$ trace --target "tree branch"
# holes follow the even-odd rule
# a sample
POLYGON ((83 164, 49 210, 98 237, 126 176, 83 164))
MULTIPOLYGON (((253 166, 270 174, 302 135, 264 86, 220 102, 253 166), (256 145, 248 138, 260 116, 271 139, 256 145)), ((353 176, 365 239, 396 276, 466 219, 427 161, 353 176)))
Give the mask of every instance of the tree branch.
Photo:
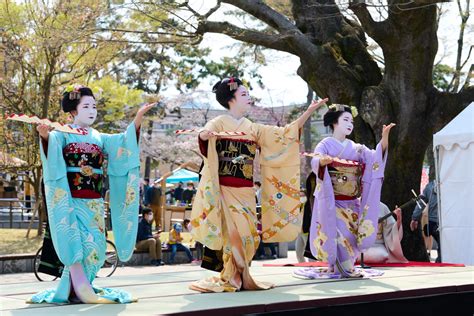
POLYGON ((349 7, 354 13, 356 15, 367 34, 373 38, 378 42, 382 39, 387 36, 388 31, 388 27, 387 23, 383 22, 378 22, 374 21, 370 13, 367 8, 367 4, 352 0, 351 1, 349 7))
POLYGON ((437 120, 434 124, 435 131, 437 131, 450 121, 470 104, 474 99, 474 86, 469 86, 464 88, 457 93, 443 92, 436 90, 434 92, 431 96, 432 103, 434 107, 433 112, 434 113, 433 117, 437 120))
POLYGON ((192 32, 188 32, 188 34, 182 34, 167 32, 153 31, 143 30, 145 31, 139 30, 122 29, 118 28, 99 28, 95 31, 102 32, 118 32, 125 33, 142 34, 163 35, 180 37, 191 38, 194 36, 192 32))
POLYGON ((474 64, 471 64, 470 68, 467 74, 465 82, 462 88, 462 91, 470 86, 470 81, 474 76, 474 64))
POLYGON ((270 26, 281 32, 286 31, 292 31, 294 32, 299 31, 296 27, 287 17, 273 9, 260 0, 223 0, 222 2, 228 3, 252 15, 258 19, 264 22, 270 26))
POLYGON ((218 33, 227 35, 237 40, 278 50, 294 54, 296 53, 287 42, 284 36, 276 34, 267 34, 263 32, 241 28, 227 22, 222 22, 204 21, 199 24, 197 31, 197 34, 203 35, 205 33, 218 33))
POLYGON ((203 15, 204 18, 207 18, 215 12, 221 7, 221 1, 219 0, 217 0, 216 6, 215 6, 209 10, 206 14, 203 15))
POLYGON ((271 34, 260 31, 243 29, 226 22, 213 22, 205 20, 201 20, 197 33, 202 34, 207 31, 208 32, 219 33, 229 35, 235 39, 253 44, 260 45, 270 48, 291 53, 300 56, 315 56, 322 53, 323 49, 319 46, 314 45, 309 38, 304 35, 287 17, 271 8, 261 0, 221 0, 224 2, 232 5, 248 13, 276 30, 279 34, 271 34))

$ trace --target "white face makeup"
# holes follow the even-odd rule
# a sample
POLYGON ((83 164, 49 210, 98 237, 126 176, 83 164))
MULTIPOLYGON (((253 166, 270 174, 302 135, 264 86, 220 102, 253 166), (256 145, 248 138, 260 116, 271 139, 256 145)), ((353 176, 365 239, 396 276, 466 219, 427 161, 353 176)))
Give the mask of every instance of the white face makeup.
POLYGON ((242 85, 240 85, 236 91, 234 95, 234 98, 228 103, 233 107, 237 107, 240 113, 247 113, 249 110, 253 102, 250 96, 246 87, 242 85))
POLYGON ((342 134, 346 136, 350 135, 353 129, 353 119, 352 114, 348 112, 344 112, 338 119, 338 120, 337 124, 334 124, 334 132, 340 134, 342 134))
POLYGON ((82 96, 75 112, 74 123, 81 126, 90 126, 95 122, 97 115, 96 100, 91 96, 82 96))

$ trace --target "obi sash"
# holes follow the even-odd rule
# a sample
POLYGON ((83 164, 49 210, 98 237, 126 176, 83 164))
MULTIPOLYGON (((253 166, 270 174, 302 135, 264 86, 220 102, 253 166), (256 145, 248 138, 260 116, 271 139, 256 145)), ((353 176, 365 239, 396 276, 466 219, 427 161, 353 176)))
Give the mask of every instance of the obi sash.
POLYGON ((87 198, 92 199, 101 197, 101 192, 103 184, 102 169, 102 165, 104 160, 104 156, 100 147, 95 144, 83 143, 69 143, 63 150, 63 154, 66 164, 68 182, 71 192, 72 197, 79 198, 87 198))
POLYGON ((328 169, 336 200, 351 200, 360 197, 362 192, 362 178, 364 171, 365 165, 358 162, 346 160, 336 160, 328 165, 328 169))
POLYGON ((216 141, 216 149, 218 156, 219 165, 218 169, 220 184, 229 186, 248 187, 253 187, 253 163, 257 146, 256 143, 250 140, 221 138, 216 141))

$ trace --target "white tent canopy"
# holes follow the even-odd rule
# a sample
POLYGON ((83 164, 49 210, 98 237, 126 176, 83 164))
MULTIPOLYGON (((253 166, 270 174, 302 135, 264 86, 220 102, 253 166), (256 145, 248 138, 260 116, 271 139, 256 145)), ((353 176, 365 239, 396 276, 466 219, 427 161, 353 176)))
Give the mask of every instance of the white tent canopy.
POLYGON ((473 102, 433 137, 433 145, 435 157, 438 194, 439 227, 441 238, 441 249, 443 262, 456 263, 462 263, 468 265, 474 265, 474 103, 473 102))

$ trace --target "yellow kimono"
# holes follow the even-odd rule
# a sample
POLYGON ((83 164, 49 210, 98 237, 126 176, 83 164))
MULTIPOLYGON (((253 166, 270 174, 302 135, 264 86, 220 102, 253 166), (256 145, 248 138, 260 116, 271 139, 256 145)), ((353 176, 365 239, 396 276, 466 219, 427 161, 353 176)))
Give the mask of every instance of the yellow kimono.
POLYGON ((253 123, 245 118, 237 120, 228 115, 222 115, 206 123, 205 129, 217 132, 227 131, 244 132, 245 136, 212 138, 207 142, 199 142, 207 145, 207 150, 201 146, 201 150, 205 156, 200 180, 191 215, 192 234, 196 240, 213 250, 222 251, 223 267, 219 277, 214 277, 194 282, 189 288, 203 292, 215 292, 263 289, 272 288, 272 284, 254 281, 249 273, 249 265, 258 247, 260 240, 257 230, 256 203, 253 187, 253 160, 257 147, 260 149, 260 164, 262 183, 262 237, 265 242, 281 242, 294 240, 301 228, 301 222, 299 190, 300 181, 299 132, 297 124, 291 124, 284 127, 269 126, 253 123))

